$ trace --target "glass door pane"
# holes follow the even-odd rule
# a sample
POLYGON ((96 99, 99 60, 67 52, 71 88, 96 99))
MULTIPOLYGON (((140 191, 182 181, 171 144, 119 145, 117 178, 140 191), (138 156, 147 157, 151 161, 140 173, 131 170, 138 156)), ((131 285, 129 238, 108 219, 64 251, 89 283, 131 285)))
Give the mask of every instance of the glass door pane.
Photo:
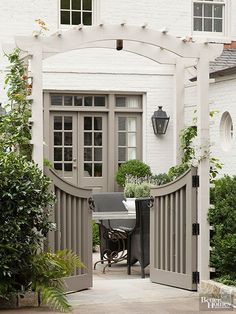
POLYGON ((80 177, 81 186, 87 187, 91 187, 100 190, 106 190, 107 180, 107 125, 107 118, 105 114, 97 113, 82 113, 80 119, 79 143, 80 159, 80 164, 79 166, 81 170, 80 177))
POLYGON ((54 113, 51 118, 52 140, 51 138, 52 143, 51 148, 52 146, 51 158, 54 168, 59 175, 73 183, 77 184, 77 166, 75 162, 77 158, 76 139, 76 131, 77 123, 75 114, 70 114, 54 113))

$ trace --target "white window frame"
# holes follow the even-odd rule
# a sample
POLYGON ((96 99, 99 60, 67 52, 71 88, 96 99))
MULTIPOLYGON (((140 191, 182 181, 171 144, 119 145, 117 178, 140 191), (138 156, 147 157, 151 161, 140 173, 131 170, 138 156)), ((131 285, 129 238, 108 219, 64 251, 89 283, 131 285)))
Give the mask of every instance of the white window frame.
MULTIPOLYGON (((193 0, 192 3, 192 33, 195 35, 203 37, 224 37, 227 35, 228 31, 228 6, 228 0, 215 0, 211 1, 207 0, 193 0), (206 4, 217 5, 215 4, 222 5, 222 32, 213 32, 215 31, 210 32, 204 31, 205 30, 199 31, 195 31, 194 28, 194 5, 195 3, 206 4)), ((214 17, 211 18, 214 19, 214 17)))
POLYGON ((220 122, 220 131, 221 147, 223 151, 227 152, 231 150, 233 142, 234 132, 234 127, 232 117, 228 111, 226 111, 222 114, 220 122))
MULTIPOLYGON (((86 25, 86 27, 89 27, 98 24, 100 13, 100 1, 98 0, 92 0, 92 11, 91 9, 92 15, 92 24, 90 25, 86 25)), ((61 0, 58 0, 58 28, 60 29, 64 29, 66 30, 76 26, 77 25, 69 24, 61 24, 61 0)), ((71 17, 72 11, 73 10, 69 9, 66 11, 70 11, 70 19, 71 21, 71 17)), ((79 9, 78 11, 80 11, 79 9)), ((83 11, 82 9, 81 11, 83 11)), ((90 12, 89 10, 88 12, 90 12)))

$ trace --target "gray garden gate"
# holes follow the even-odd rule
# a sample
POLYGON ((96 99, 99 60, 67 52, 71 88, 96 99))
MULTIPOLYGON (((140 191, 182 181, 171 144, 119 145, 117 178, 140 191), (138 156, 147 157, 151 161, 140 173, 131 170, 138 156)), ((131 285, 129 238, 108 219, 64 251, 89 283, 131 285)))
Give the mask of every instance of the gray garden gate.
POLYGON ((67 286, 66 291, 77 291, 92 287, 92 232, 91 228, 92 216, 92 212, 89 208, 88 201, 92 194, 91 190, 79 188, 65 181, 61 178, 52 170, 45 170, 45 174, 52 180, 52 189, 56 196, 56 203, 55 205, 52 220, 57 224, 57 230, 49 233, 48 242, 48 246, 54 251, 65 249, 71 249, 80 256, 81 261, 85 264, 86 268, 76 270, 72 276, 65 278, 67 286))
POLYGON ((190 290, 197 290, 197 283, 199 278, 199 274, 197 270, 197 236, 199 233, 199 226, 197 223, 197 197, 198 177, 196 174, 196 170, 194 167, 184 175, 174 182, 151 190, 154 198, 154 205, 151 210, 150 229, 150 277, 152 282, 173 286, 190 290))

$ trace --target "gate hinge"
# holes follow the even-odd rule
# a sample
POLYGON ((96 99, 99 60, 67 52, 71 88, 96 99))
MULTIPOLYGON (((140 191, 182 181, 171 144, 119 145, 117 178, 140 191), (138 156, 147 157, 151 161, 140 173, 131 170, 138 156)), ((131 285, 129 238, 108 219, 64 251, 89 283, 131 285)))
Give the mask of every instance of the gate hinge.
POLYGON ((197 187, 195 188, 199 187, 199 175, 193 175, 192 178, 192 187, 197 187))
POLYGON ((198 272, 193 272, 192 275, 192 283, 194 284, 198 284, 200 281, 200 273, 198 272))
POLYGON ((200 233, 200 227, 199 223, 195 223, 193 224, 192 225, 192 235, 199 235, 200 233))

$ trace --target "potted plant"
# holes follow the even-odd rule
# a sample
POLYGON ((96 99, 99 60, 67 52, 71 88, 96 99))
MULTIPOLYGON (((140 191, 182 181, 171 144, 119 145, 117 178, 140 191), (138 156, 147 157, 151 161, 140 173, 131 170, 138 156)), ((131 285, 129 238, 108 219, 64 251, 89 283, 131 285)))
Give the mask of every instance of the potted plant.
POLYGON ((126 198, 126 199, 123 203, 128 211, 131 212, 135 212, 135 199, 138 198, 142 198, 149 197, 150 195, 150 191, 151 187, 149 183, 147 182, 127 182, 124 189, 124 194, 126 198))

